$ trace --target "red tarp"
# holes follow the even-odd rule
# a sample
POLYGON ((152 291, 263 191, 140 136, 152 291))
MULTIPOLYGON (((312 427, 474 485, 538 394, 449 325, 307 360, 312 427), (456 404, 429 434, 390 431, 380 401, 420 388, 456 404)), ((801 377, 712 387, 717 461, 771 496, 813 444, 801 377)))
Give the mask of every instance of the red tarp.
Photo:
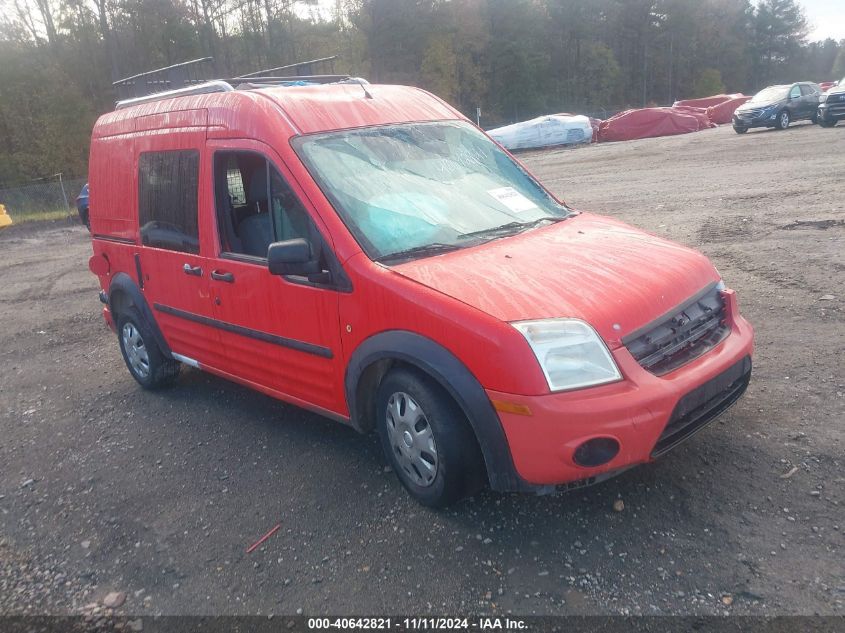
POLYGON ((733 114, 738 107, 749 101, 751 97, 747 96, 739 96, 707 108, 707 114, 711 121, 716 124, 726 124, 731 122, 733 114))
POLYGON ((826 82, 821 82, 819 85, 821 89, 825 92, 837 82, 833 81, 828 81, 826 82))
POLYGON ((673 105, 676 106, 688 106, 702 108, 706 108, 717 105, 727 100, 743 96, 740 94, 733 94, 729 95, 723 94, 708 97, 676 101, 673 105))
POLYGON ((698 120, 700 125, 699 129, 706 129, 714 126, 711 121, 707 113, 707 109, 702 107, 682 106, 676 106, 671 107, 672 110, 693 116, 698 120))
POLYGON ((708 119, 704 110, 687 108, 658 108, 631 109, 618 114, 602 122, 600 126, 599 137, 600 142, 633 140, 643 138, 665 136, 689 133, 715 126, 708 119))

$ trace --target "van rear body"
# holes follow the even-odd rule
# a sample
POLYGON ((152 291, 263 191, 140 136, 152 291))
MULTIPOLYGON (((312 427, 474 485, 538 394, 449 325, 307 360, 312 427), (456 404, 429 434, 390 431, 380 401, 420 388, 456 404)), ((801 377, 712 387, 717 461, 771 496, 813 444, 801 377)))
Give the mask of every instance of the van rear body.
POLYGON ((99 277, 105 321, 116 333, 130 373, 146 388, 170 383, 185 363, 337 420, 363 432, 378 430, 389 462, 408 491, 423 504, 445 506, 485 484, 502 491, 549 492, 587 484, 656 458, 706 425, 741 396, 750 379, 753 331, 738 310, 736 298, 704 255, 608 218, 571 210, 541 187, 528 171, 441 99, 409 87, 341 84, 262 88, 163 98, 122 108, 99 118, 93 133, 90 162, 91 270, 99 277))

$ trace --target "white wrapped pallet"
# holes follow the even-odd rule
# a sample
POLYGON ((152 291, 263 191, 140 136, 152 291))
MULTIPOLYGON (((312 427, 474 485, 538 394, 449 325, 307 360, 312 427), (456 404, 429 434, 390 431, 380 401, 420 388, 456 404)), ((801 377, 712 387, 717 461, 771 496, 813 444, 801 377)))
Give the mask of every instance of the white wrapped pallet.
POLYGON ((514 150, 538 148, 561 145, 568 145, 591 142, 593 131, 588 117, 581 115, 546 115, 527 121, 521 122, 487 131, 489 135, 507 149, 514 150))

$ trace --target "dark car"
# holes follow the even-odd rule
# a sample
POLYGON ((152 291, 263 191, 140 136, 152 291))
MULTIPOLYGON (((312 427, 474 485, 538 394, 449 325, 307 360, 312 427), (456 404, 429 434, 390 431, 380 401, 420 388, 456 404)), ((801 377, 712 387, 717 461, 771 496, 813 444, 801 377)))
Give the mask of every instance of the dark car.
POLYGON ((844 78, 820 96, 817 117, 817 122, 824 127, 834 127, 839 120, 845 119, 845 78, 844 78))
POLYGON ((800 82, 793 84, 770 86, 760 91, 749 101, 735 111, 732 122, 734 130, 739 134, 745 133, 749 128, 762 127, 786 129, 791 122, 798 120, 812 120, 815 124, 819 102, 819 97, 823 93, 819 85, 809 82, 800 82))
POLYGON ((86 183, 82 188, 76 199, 76 205, 81 223, 87 227, 90 232, 89 207, 89 185, 86 183))

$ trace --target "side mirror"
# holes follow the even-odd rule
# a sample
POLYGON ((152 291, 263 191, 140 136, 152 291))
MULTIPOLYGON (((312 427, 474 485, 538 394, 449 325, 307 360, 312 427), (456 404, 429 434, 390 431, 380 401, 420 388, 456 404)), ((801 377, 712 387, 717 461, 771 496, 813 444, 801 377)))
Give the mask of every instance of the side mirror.
POLYGON ((268 267, 271 274, 278 275, 309 276, 321 272, 318 260, 313 255, 310 243, 303 238, 299 238, 286 241, 271 243, 268 249, 268 267))

